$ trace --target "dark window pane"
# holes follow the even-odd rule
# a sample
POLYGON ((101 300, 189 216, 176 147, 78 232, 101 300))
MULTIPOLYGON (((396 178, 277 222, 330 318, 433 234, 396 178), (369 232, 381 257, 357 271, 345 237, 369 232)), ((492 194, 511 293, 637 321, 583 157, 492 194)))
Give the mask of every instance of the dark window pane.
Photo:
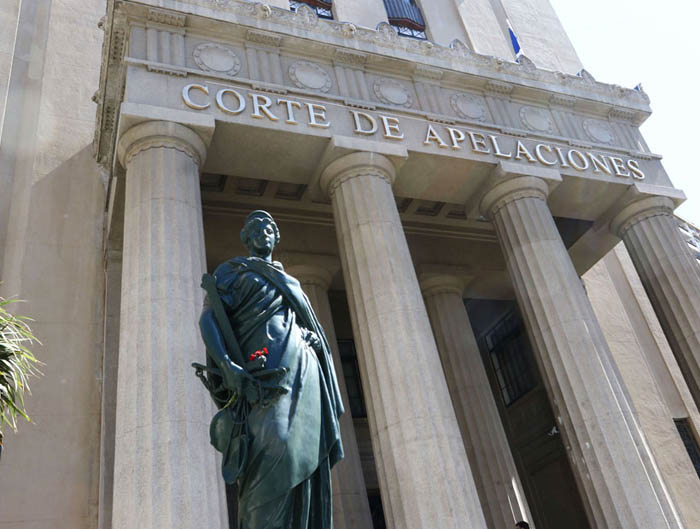
POLYGON ((378 490, 368 490, 368 500, 373 523, 373 529, 386 529, 386 523, 384 517, 383 508, 380 494, 378 490))
POLYGON ((348 394, 348 403, 352 417, 357 418, 364 418, 367 416, 361 383, 360 374, 355 346, 353 340, 337 340, 341 358, 343 373, 348 394))
POLYGON ((690 457, 692 463, 698 476, 700 477, 700 449, 697 440, 693 434, 690 423, 686 417, 681 419, 674 419, 677 428, 680 436, 690 457))

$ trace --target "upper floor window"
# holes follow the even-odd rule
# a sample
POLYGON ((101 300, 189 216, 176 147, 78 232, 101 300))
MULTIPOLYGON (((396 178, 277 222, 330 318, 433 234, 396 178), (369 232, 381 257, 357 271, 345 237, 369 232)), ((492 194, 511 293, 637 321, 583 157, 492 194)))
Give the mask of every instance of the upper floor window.
POLYGON ((387 11, 389 23, 396 28, 399 35, 410 37, 423 40, 428 39, 425 32, 426 26, 420 8, 415 4, 415 0, 383 0, 387 11))
POLYGON ((290 9, 294 12, 298 9, 300 5, 305 4, 312 8, 320 18, 333 19, 332 6, 332 0, 290 0, 290 9))

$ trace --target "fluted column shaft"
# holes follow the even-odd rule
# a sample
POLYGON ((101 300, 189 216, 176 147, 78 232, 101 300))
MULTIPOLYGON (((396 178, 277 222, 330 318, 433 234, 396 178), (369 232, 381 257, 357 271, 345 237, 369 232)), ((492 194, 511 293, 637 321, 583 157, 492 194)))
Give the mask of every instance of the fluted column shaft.
POLYGON ((328 288, 332 279, 326 268, 310 265, 298 265, 287 269, 290 274, 299 280, 324 330, 332 352, 335 369, 341 396, 346 407, 345 413, 340 418, 341 435, 345 454, 343 460, 336 464, 332 471, 333 501, 333 529, 372 529, 373 525, 355 432, 352 416, 348 404, 348 395, 342 368, 342 362, 339 351, 328 296, 328 288))
POLYGON ((681 526, 674 508, 661 481, 636 420, 620 376, 593 310, 560 237, 546 202, 547 184, 539 178, 519 177, 498 184, 487 193, 481 204, 482 209, 493 221, 530 337, 535 347, 539 364, 568 448, 578 482, 584 493, 592 523, 597 527, 627 529, 633 527, 675 528, 681 526))
POLYGON ((505 432, 462 298, 462 283, 458 278, 442 275, 428 275, 420 278, 427 309, 450 392, 486 520, 489 529, 511 528, 519 520, 532 520, 505 432))
POLYGON ((147 122, 129 129, 119 141, 120 160, 126 169, 126 189, 115 445, 113 524, 114 528, 183 529, 227 529, 224 489, 217 458, 208 438, 209 422, 215 411, 206 392, 190 366, 193 361, 202 362, 205 352, 196 326, 204 297, 198 283, 206 267, 199 182, 199 167, 206 153, 205 145, 196 133, 182 125, 166 122, 147 122))
POLYGON ((613 221, 611 227, 622 238, 629 253, 697 405, 700 406, 700 270, 686 243, 682 238, 672 212, 673 204, 670 199, 659 197, 650 197, 631 204, 621 211, 613 221))
POLYGON ((385 517, 391 529, 424 529, 431 526, 446 529, 484 529, 485 523, 447 386, 391 188, 395 173, 392 163, 380 154, 358 152, 343 157, 330 164, 322 174, 321 185, 331 196, 342 263, 368 411, 370 429, 385 517))

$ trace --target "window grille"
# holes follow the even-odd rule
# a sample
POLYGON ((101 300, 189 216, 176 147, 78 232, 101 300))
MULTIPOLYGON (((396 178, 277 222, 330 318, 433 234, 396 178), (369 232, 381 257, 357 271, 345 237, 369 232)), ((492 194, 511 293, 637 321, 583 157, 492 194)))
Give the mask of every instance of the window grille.
POLYGON ((531 360, 532 356, 530 346, 521 320, 516 312, 511 312, 502 319, 481 338, 482 350, 486 351, 494 371, 503 402, 507 406, 512 404, 534 388, 537 384, 531 360))
POLYGON ((333 20, 332 5, 331 0, 290 0, 290 7, 291 11, 296 12, 300 5, 305 4, 315 11, 319 18, 329 19, 333 20))
POLYGON ((700 448, 696 439, 692 431, 688 418, 683 418, 681 419, 674 419, 674 422, 696 472, 700 478, 700 448))
POLYGON ((427 40, 425 32, 426 26, 420 8, 415 4, 415 0, 383 0, 387 11, 389 23, 396 29, 399 35, 405 36, 422 40, 427 40))
POLYGON ((364 418, 367 416, 361 383, 359 367, 357 361, 357 355, 354 342, 353 340, 338 340, 338 345, 340 353, 342 368, 347 390, 350 409, 351 414, 353 418, 364 418))

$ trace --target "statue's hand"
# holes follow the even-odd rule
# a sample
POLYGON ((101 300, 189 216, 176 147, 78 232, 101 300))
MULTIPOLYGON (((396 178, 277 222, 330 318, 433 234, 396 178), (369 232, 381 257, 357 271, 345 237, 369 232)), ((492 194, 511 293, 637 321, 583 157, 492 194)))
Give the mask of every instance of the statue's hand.
POLYGON ((313 350, 319 353, 322 351, 322 347, 321 342, 319 338, 315 332, 307 329, 302 329, 302 337, 307 344, 311 346, 313 350))
POLYGON ((253 376, 259 381, 259 385, 262 396, 262 405, 266 406, 276 399, 280 396, 288 392, 289 388, 279 383, 286 374, 288 370, 283 367, 279 368, 271 369, 255 372, 253 376))
POLYGON ((221 375, 223 379, 223 383, 226 388, 232 391, 240 393, 244 393, 246 380, 256 382, 251 375, 247 373, 244 369, 232 362, 228 362, 220 366, 221 375))

